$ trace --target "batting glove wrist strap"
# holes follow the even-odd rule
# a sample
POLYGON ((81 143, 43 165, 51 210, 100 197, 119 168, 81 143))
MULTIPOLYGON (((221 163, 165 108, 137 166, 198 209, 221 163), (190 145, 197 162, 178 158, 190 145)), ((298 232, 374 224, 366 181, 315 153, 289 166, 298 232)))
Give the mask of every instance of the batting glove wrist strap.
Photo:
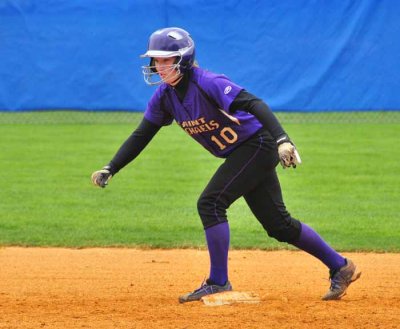
POLYGON ((103 188, 107 186, 109 181, 112 177, 112 175, 110 171, 110 167, 109 166, 105 166, 103 169, 96 171, 92 174, 91 179, 94 185, 95 185, 103 188))
POLYGON ((276 142, 278 146, 284 143, 288 143, 293 144, 290 139, 287 135, 283 135, 279 136, 276 140, 276 142))

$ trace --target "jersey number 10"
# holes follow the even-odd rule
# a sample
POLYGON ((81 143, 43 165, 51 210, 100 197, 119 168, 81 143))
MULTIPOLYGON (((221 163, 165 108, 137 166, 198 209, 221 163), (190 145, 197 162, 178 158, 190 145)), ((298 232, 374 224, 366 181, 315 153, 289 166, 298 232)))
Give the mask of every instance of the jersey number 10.
POLYGON ((215 135, 211 136, 211 140, 217 144, 220 149, 220 150, 224 150, 226 148, 226 144, 231 144, 235 143, 238 139, 238 135, 236 133, 233 129, 229 127, 225 127, 220 131, 219 138, 215 135))

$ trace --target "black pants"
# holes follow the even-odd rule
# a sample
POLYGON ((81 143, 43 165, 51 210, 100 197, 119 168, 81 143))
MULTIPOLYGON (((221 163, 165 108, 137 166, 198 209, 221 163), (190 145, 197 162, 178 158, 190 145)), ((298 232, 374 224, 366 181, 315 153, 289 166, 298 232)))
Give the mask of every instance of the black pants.
POLYGON ((275 169, 279 161, 276 144, 270 135, 266 132, 261 130, 231 153, 215 173, 198 200, 198 211, 205 229, 223 222, 227 221, 226 211, 234 201, 243 196, 255 216, 270 236, 275 238, 279 241, 286 242, 296 241, 300 235, 301 225, 299 221, 291 217, 287 211, 283 201, 280 184, 275 169))

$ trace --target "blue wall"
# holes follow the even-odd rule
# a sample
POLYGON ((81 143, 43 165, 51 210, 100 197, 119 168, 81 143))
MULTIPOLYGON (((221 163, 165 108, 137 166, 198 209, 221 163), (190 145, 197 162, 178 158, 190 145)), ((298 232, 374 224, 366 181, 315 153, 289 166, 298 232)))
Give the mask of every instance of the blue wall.
POLYGON ((265 100, 274 110, 297 111, 400 110, 400 81, 398 70, 400 55, 400 0, 332 0, 328 1, 308 0, 233 1, 169 0, 81 0, 77 1, 59 0, 0 0, 0 111, 14 111, 44 109, 121 110, 143 111, 154 89, 144 83, 139 67, 147 62, 138 57, 146 50, 148 37, 155 29, 168 26, 181 26, 191 33, 196 43, 198 59, 202 67, 224 74, 265 100))

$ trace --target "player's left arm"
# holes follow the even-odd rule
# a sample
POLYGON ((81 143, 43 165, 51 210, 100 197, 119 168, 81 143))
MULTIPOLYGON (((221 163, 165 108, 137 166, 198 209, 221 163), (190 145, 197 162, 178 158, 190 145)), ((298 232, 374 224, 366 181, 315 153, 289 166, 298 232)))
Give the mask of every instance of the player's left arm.
POLYGON ((297 164, 301 164, 301 160, 297 150, 294 144, 286 133, 278 120, 266 103, 260 99, 243 89, 236 97, 232 103, 229 110, 233 112, 240 109, 248 112, 256 117, 260 122, 270 133, 275 140, 277 144, 280 161, 284 168, 291 167, 295 168, 297 164))

